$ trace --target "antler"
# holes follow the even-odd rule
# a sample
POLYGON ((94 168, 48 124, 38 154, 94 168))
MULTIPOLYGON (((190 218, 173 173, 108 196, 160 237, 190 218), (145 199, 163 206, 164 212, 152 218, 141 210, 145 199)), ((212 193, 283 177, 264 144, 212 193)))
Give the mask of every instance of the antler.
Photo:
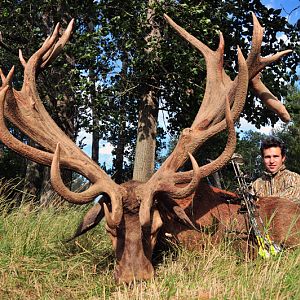
MULTIPOLYGON (((248 82, 252 79, 256 94, 264 100, 262 95, 265 91, 265 86, 256 84, 256 75, 269 64, 288 54, 291 50, 282 51, 272 56, 262 58, 260 55, 263 30, 254 14, 252 14, 254 27, 251 50, 246 61, 238 47, 238 60, 239 72, 233 82, 223 68, 224 41, 222 33, 220 33, 220 39, 218 48, 215 52, 174 22, 171 18, 165 15, 166 20, 177 32, 181 36, 199 51, 204 56, 207 67, 207 77, 205 94, 201 105, 191 128, 184 129, 174 150, 162 165, 158 171, 153 175, 147 183, 140 187, 141 191, 144 195, 140 211, 140 220, 142 225, 148 225, 150 220, 150 209, 156 193, 161 192, 165 192, 176 198, 182 198, 193 192, 200 180, 224 166, 229 160, 234 152, 236 143, 235 134, 233 123, 238 119, 243 109, 245 103, 248 87, 248 82), (226 123, 229 129, 228 141, 225 149, 221 155, 215 160, 204 166, 198 167, 192 155, 206 141, 212 136, 226 128, 226 123), (193 171, 185 172, 177 172, 180 167, 186 162, 190 156, 193 167, 193 171), (190 182, 184 189, 180 188, 175 185, 186 181, 190 182)), ((287 120, 289 119, 288 114, 283 105, 279 105, 269 101, 269 106, 276 111, 287 120)))
POLYGON ((93 161, 78 147, 74 143, 55 123, 47 112, 38 94, 36 86, 36 81, 37 73, 42 70, 52 62, 59 54, 66 43, 69 39, 74 26, 74 20, 72 20, 63 34, 59 39, 59 33, 60 27, 58 23, 53 33, 48 37, 38 51, 32 55, 30 59, 26 62, 20 50, 19 53, 20 60, 24 68, 24 79, 22 88, 20 91, 10 88, 14 70, 13 67, 6 78, 1 70, 2 87, 0 89, 0 138, 9 148, 30 159, 39 163, 47 165, 52 165, 51 170, 51 178, 54 189, 64 198, 72 203, 83 204, 92 201, 95 197, 101 193, 105 193, 110 196, 112 204, 112 219, 115 224, 119 223, 122 217, 122 198, 126 193, 124 188, 118 185, 93 161), (59 167, 60 163, 63 167, 76 171, 90 180, 92 184, 87 190, 80 193, 75 193, 69 190, 62 182, 59 172, 59 167), (39 150, 22 143, 11 135, 4 122, 4 116, 7 118, 33 140, 43 147, 46 151, 39 150))

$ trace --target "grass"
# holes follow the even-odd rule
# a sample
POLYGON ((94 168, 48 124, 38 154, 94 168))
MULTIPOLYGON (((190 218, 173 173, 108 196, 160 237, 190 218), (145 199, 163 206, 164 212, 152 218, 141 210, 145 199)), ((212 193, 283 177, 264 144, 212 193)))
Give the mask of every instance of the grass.
MULTIPOLYGON (((176 258, 170 253, 165 253, 161 261, 156 267, 156 276, 153 280, 146 282, 135 282, 128 286, 115 284, 113 278, 114 258, 109 240, 102 224, 92 231, 79 238, 74 242, 66 243, 62 242, 72 235, 86 208, 67 205, 60 208, 53 208, 29 210, 26 201, 16 208, 11 205, 15 200, 10 198, 12 194, 6 195, 2 184, 0 191, 0 203, 2 208, 0 215, 0 299, 147 299, 300 299, 300 249, 288 252, 284 252, 278 256, 267 260, 258 259, 248 262, 243 261, 228 244, 224 243, 216 247, 209 246, 200 253, 179 249, 176 258)), ((18 202, 23 197, 19 195, 18 202)))

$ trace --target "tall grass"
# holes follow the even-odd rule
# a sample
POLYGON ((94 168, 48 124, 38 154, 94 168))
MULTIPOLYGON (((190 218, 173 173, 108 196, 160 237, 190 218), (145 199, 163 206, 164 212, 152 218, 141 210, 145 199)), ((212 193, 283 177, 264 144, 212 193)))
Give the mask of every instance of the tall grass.
POLYGON ((146 282, 135 282, 130 285, 115 285, 113 278, 114 258, 112 253, 111 246, 102 224, 92 231, 72 242, 67 243, 63 241, 71 236, 84 212, 87 208, 68 205, 60 208, 53 208, 28 210, 28 201, 23 201, 19 207, 12 207, 11 202, 17 200, 8 198, 2 193, 3 185, 0 189, 1 212, 0 217, 0 299, 135 299, 300 299, 300 250, 284 252, 278 256, 267 260, 257 259, 250 262, 243 261, 235 252, 229 243, 224 243, 216 247, 208 246, 201 252, 193 252, 178 248, 176 258, 170 253, 165 253, 161 261, 156 267, 156 276, 153 280, 146 282))

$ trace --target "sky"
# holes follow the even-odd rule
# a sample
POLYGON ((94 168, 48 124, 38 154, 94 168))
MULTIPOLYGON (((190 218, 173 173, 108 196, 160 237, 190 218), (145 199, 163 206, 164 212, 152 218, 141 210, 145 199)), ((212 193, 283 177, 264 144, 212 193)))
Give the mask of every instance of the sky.
MULTIPOLYGON (((290 23, 294 24, 300 17, 300 9, 294 10, 296 7, 300 6, 300 0, 262 0, 261 2, 269 8, 282 9, 281 15, 287 18, 290 23)), ((100 147, 99 154, 101 164, 105 163, 108 168, 112 165, 112 160, 113 158, 111 154, 113 147, 111 144, 102 142, 104 143, 100 143, 100 147)), ((85 133, 86 132, 81 132, 80 136, 86 136, 85 142, 88 146, 85 146, 83 150, 89 155, 91 154, 91 136, 85 133)), ((257 128, 243 119, 241 119, 241 126, 239 130, 246 131, 250 130, 257 131, 257 128)), ((270 126, 266 126, 259 129, 261 133, 269 134, 273 128, 270 126)), ((164 122, 163 121, 164 117, 161 113, 159 116, 160 126, 162 126, 164 122)), ((278 122, 274 127, 280 127, 282 123, 278 122)))
MULTIPOLYGON (((300 0, 264 0, 260 1, 267 7, 270 8, 278 9, 282 9, 281 14, 283 16, 287 18, 289 22, 293 24, 297 22, 300 18, 300 8, 295 10, 295 8, 299 7, 300 5, 300 0)), ((245 120, 241 118, 241 130, 245 131, 250 130, 257 131, 258 129, 253 125, 249 123, 245 120)), ((270 134, 270 133, 273 128, 270 126, 266 126, 259 129, 260 132, 266 134, 270 134)), ((280 127, 283 123, 279 121, 279 122, 275 124, 275 128, 276 128, 280 127)))
POLYGON ((281 15, 288 18, 288 21, 293 24, 299 19, 300 19, 300 9, 293 11, 296 7, 300 6, 300 1, 298 0, 262 0, 261 2, 266 6, 269 8, 282 9, 281 15))

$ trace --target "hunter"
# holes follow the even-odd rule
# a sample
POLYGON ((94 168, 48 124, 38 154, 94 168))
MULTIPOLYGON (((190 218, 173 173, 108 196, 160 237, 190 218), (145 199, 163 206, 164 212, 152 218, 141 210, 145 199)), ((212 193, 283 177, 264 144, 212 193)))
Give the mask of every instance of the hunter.
POLYGON ((267 197, 271 196, 285 198, 289 199, 300 204, 300 174, 287 170, 285 166, 286 154, 286 147, 283 142, 279 139, 274 137, 269 137, 262 141, 260 150, 264 165, 265 170, 262 176, 255 180, 253 184, 253 188, 255 192, 258 197, 267 197))

